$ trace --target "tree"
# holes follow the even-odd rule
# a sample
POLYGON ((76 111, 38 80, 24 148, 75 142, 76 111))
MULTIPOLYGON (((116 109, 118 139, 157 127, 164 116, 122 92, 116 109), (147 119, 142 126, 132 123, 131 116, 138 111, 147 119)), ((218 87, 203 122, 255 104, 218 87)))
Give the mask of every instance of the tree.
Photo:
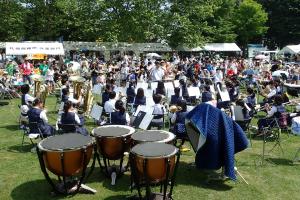
POLYGON ((213 16, 209 21, 209 25, 213 27, 213 31, 211 34, 212 42, 222 43, 225 42, 235 42, 237 35, 235 32, 235 26, 233 22, 233 18, 232 17, 237 6, 237 4, 236 0, 215 0, 215 7, 214 11, 213 16))
POLYGON ((268 29, 265 25, 267 21, 268 17, 267 18, 267 13, 263 10, 262 5, 253 0, 244 0, 239 6, 235 13, 233 17, 233 22, 236 26, 235 31, 238 35, 237 40, 240 45, 244 48, 246 48, 247 44, 250 42, 255 42, 258 40, 262 40, 262 36, 265 34, 268 29))
POLYGON ((300 0, 259 0, 267 11, 269 20, 268 19, 267 25, 270 27, 266 35, 267 39, 266 43, 270 48, 283 47, 289 44, 300 44, 300 0))
POLYGON ((186 1, 174 0, 170 0, 170 10, 168 16, 168 20, 166 26, 166 30, 168 31, 166 39, 171 47, 175 48, 179 46, 183 46, 194 47, 203 45, 207 41, 209 41, 209 35, 213 32, 212 27, 209 26, 207 20, 213 17, 213 10, 214 4, 210 2, 203 0, 192 0, 186 1))
POLYGON ((4 1, 0 3, 0 19, 1 17, 0 24, 0 41, 18 41, 22 39, 25 34, 25 20, 26 12, 24 8, 16 1, 13 0, 9 1, 4 1))

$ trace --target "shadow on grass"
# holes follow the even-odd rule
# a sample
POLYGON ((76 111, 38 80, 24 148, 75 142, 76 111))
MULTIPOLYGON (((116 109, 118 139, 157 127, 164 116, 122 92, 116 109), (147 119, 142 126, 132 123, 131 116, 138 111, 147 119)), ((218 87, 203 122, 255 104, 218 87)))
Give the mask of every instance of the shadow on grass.
POLYGON ((20 130, 21 132, 20 126, 17 124, 13 124, 15 125, 10 125, 0 126, 0 128, 2 128, 6 129, 10 131, 16 131, 20 130))
POLYGON ((51 196, 51 187, 46 180, 36 180, 34 181, 27 182, 20 185, 19 185, 12 190, 10 196, 11 194, 11 199, 16 200, 35 199, 48 200, 46 199, 52 200, 61 199, 61 196, 51 196))
POLYGON ((266 161, 270 161, 270 162, 275 164, 277 165, 292 166, 294 165, 292 160, 281 158, 267 158, 266 161))
MULTIPOLYGON (((208 176, 213 176, 217 175, 217 173, 213 171, 212 171, 197 169, 196 166, 189 163, 184 162, 180 162, 178 170, 176 176, 176 185, 190 185, 197 186, 200 188, 204 188, 219 191, 227 191, 232 189, 232 186, 226 184, 226 181, 216 181, 212 180, 208 181, 208 176)), ((175 185, 175 189, 176 191, 176 187, 175 185)))
POLYGON ((8 152, 19 153, 26 153, 31 152, 31 148, 32 150, 35 146, 29 142, 30 143, 24 142, 23 146, 22 144, 17 145, 9 146, 7 149, 8 152))
POLYGON ((113 196, 105 198, 104 200, 122 200, 131 199, 129 197, 131 196, 121 195, 115 195, 117 196, 113 196))
POLYGON ((112 186, 111 183, 111 179, 106 177, 105 178, 103 182, 103 187, 104 187, 109 190, 114 191, 129 191, 130 189, 130 175, 126 174, 123 175, 116 179, 116 185, 112 186))

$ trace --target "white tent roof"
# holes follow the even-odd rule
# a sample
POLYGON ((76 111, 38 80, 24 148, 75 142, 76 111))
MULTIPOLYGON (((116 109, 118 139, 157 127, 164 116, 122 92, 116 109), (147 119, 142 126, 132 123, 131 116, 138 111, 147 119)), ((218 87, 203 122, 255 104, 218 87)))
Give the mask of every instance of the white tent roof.
POLYGON ((64 55, 64 49, 62 43, 56 42, 7 42, 6 45, 6 54, 9 55, 18 55, 37 54, 56 55, 64 55))
POLYGON ((279 54, 288 54, 286 53, 292 54, 296 54, 300 53, 300 44, 298 45, 289 45, 285 46, 282 50, 279 51, 279 54))
POLYGON ((240 51, 242 50, 234 43, 210 43, 206 44, 203 48, 204 50, 209 51, 226 52, 233 52, 231 51, 235 52, 240 51))

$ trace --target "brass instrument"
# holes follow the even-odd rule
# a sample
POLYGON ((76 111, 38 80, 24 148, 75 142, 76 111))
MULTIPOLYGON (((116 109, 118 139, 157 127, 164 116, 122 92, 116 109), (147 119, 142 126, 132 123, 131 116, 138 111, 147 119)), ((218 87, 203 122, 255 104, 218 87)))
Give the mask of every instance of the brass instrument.
POLYGON ((183 109, 179 106, 176 106, 174 105, 169 107, 169 111, 172 113, 174 113, 178 111, 181 111, 183 109))
POLYGON ((43 104, 44 105, 45 105, 47 96, 48 94, 48 89, 47 85, 42 85, 40 88, 40 98, 43 104))
POLYGON ((88 81, 88 84, 87 84, 84 96, 83 107, 83 112, 87 115, 88 115, 91 109, 93 100, 92 88, 92 84, 91 81, 88 81))
POLYGON ((40 75, 33 75, 32 78, 34 82, 34 97, 40 97, 41 93, 40 95, 41 90, 42 82, 44 82, 44 78, 40 75))
POLYGON ((73 97, 76 99, 78 99, 81 93, 81 89, 82 90, 84 85, 85 79, 79 76, 72 76, 69 78, 70 82, 71 80, 73 84, 73 88, 74 92, 73 97))

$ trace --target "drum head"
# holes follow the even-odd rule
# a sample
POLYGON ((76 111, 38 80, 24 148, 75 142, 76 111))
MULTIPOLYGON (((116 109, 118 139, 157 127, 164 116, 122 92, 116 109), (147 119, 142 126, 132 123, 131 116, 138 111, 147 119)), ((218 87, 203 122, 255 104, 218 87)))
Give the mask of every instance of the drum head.
POLYGON ((175 136, 171 135, 169 132, 157 130, 150 130, 148 131, 141 131, 136 133, 132 135, 132 139, 136 141, 145 142, 168 142, 174 139, 175 136))
POLYGON ((119 137, 128 135, 132 134, 135 130, 131 127, 127 126, 110 125, 106 126, 103 126, 96 128, 93 130, 93 134, 97 137, 97 136, 102 137, 119 137))
POLYGON ((149 158, 158 158, 169 157, 177 153, 178 151, 179 150, 175 147, 171 145, 163 143, 145 143, 143 144, 139 144, 133 147, 131 151, 132 153, 142 157, 149 158))
POLYGON ((56 136, 49 137, 43 140, 39 143, 39 147, 47 151, 48 150, 54 151, 65 150, 71 150, 81 148, 81 147, 86 146, 92 143, 93 141, 92 137, 88 136, 86 136, 76 133, 67 133, 69 134, 58 135, 54 135, 56 136))

